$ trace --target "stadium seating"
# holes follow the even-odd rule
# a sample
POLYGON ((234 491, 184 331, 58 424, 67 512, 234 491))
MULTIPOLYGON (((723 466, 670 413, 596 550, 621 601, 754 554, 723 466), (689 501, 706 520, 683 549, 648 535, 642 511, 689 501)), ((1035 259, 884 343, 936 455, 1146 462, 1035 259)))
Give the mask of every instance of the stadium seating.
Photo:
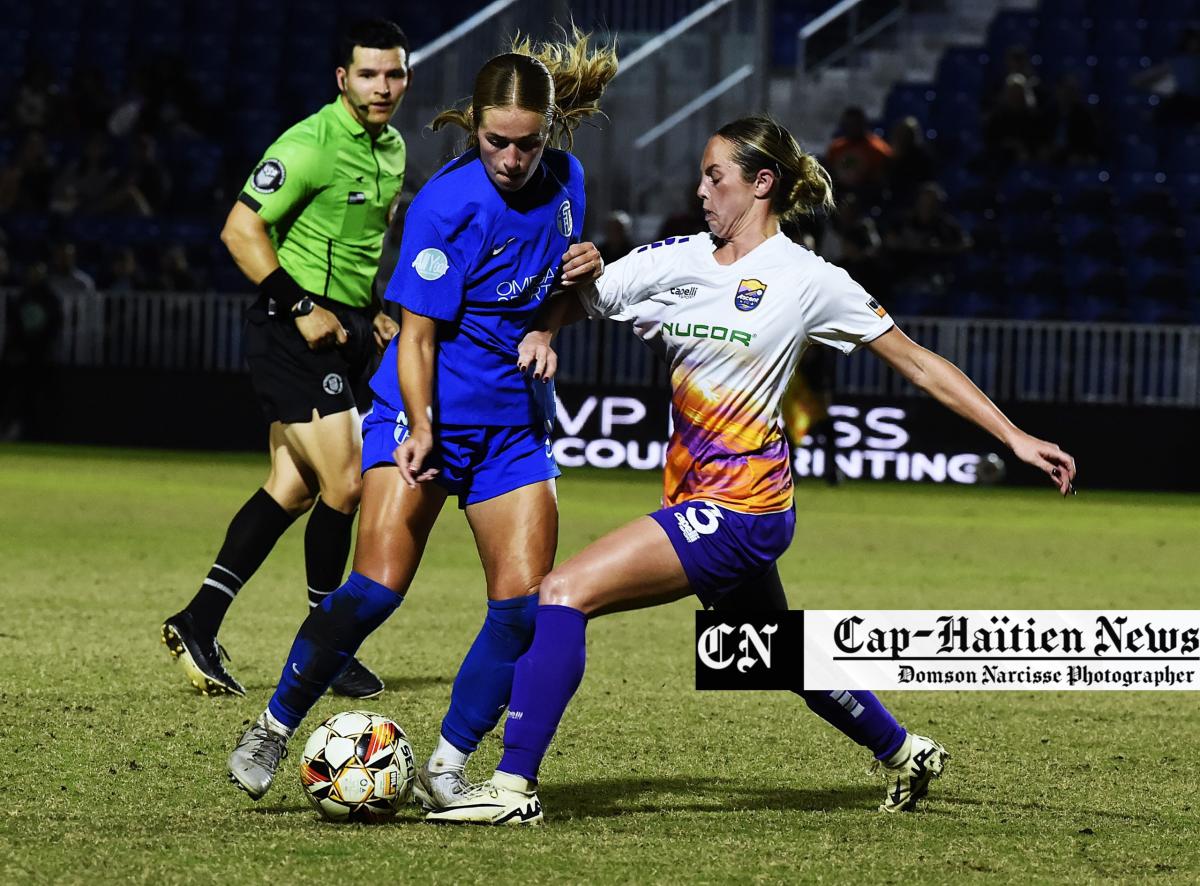
MULTIPOLYGON (((949 207, 973 239, 972 257, 959 260, 948 293, 898 292, 892 300, 897 312, 983 315, 1167 320, 1200 315, 1200 184, 1200 131, 1163 121, 1161 98, 1135 83, 1135 77, 1175 50, 1182 26, 1200 19, 1200 0, 1041 0, 1036 9, 1003 9, 994 17, 981 44, 946 49, 931 81, 896 82, 877 122, 884 135, 898 119, 917 117, 940 164, 938 179, 948 193, 949 207), (1038 157, 1023 165, 985 160, 984 119, 1005 76, 1009 48, 1024 47, 1039 78, 1038 96, 1052 102, 1060 77, 1073 75, 1100 122, 1103 153, 1092 165, 1071 166, 1038 157)), ((179 59, 193 120, 158 136, 158 151, 174 182, 172 206, 187 207, 160 219, 82 218, 65 223, 22 206, 0 220, 9 241, 43 253, 47 238, 66 233, 100 254, 105 241, 149 250, 169 242, 183 242, 214 285, 244 287, 215 238, 222 210, 262 150, 288 123, 311 112, 331 94, 332 35, 347 19, 365 14, 396 15, 394 4, 375 0, 46 0, 0 4, 0 96, 12 100, 30 63, 51 48, 62 77, 100 75, 114 100, 143 85, 148 65, 179 59)), ((779 71, 795 63, 797 29, 830 6, 822 0, 776 3, 771 60, 779 71)), ((481 0, 446 0, 403 19, 414 45, 423 45, 479 8, 481 0)), ((78 157, 83 140, 54 131, 47 148, 56 167, 78 157)), ((637 4, 588 0, 588 12, 603 8, 610 25, 618 29, 637 4)), ((23 142, 18 130, 0 131, 0 166, 10 163, 23 142)), ((885 234, 894 206, 873 212, 885 234)), ((129 151, 120 141, 112 149, 119 162, 129 151)))

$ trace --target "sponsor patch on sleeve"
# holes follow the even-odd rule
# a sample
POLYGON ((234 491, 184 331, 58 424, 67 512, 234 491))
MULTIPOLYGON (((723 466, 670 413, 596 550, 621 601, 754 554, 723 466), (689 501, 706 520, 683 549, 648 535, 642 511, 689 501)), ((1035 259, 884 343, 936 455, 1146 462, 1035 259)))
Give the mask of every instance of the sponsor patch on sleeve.
POLYGON ((876 315, 882 318, 887 316, 887 311, 873 298, 868 300, 867 305, 876 315))
POLYGON ((442 251, 436 248, 427 248, 420 251, 413 261, 412 266, 421 278, 428 281, 434 281, 444 276, 448 269, 448 259, 442 251))
POLYGON ((286 168, 282 162, 273 158, 268 158, 261 162, 254 172, 251 178, 251 185, 255 191, 265 194, 274 193, 282 187, 286 179, 286 168))

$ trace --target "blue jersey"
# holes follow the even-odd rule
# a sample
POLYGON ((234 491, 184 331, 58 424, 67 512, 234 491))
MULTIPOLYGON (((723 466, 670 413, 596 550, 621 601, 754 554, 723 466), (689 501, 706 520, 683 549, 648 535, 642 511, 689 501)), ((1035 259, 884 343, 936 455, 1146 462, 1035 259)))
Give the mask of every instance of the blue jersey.
MULTIPOLYGON (((560 270, 562 256, 571 243, 578 242, 585 209, 583 170, 577 159, 565 152, 546 148, 537 171, 519 192, 503 193, 492 184, 475 149, 446 165, 420 190, 407 212, 399 261, 384 296, 414 313, 439 320, 434 397, 435 420, 441 424, 487 426, 540 425, 551 417, 547 404, 554 403, 552 385, 527 380, 517 368, 517 347, 560 270)), ((394 338, 370 384, 378 397, 402 410, 396 359, 398 340, 394 338)))

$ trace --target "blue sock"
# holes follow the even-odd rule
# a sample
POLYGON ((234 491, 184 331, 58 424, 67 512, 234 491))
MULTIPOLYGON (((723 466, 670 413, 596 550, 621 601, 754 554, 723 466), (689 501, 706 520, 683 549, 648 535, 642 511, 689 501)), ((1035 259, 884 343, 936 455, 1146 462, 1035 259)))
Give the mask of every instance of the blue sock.
POLYGON ((508 715, 504 735, 505 751, 496 769, 536 781, 541 762, 569 702, 582 680, 586 659, 586 633, 587 617, 580 611, 567 606, 543 605, 538 607, 533 643, 516 664, 508 715))
POLYGON ((488 612, 484 623, 461 665, 454 682, 449 709, 442 722, 441 735, 465 755, 474 752, 482 738, 495 727, 505 706, 510 702, 515 663, 529 648, 533 636, 538 603, 537 593, 523 597, 499 601, 488 600, 488 612))
POLYGON ((355 572, 351 572, 345 583, 311 610, 295 638, 276 690, 267 706, 272 716, 291 729, 297 728, 307 713, 340 673, 366 637, 387 619, 405 598, 383 585, 355 572))
POLYGON ((899 750, 907 735, 905 730, 873 693, 864 690, 798 691, 813 712, 857 743, 871 750, 877 759, 885 760, 899 750))

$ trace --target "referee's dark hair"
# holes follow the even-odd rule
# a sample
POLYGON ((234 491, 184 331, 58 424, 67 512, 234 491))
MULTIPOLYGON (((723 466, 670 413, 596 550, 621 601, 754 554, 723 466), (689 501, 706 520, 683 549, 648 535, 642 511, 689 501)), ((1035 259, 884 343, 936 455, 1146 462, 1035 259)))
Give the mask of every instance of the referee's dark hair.
POLYGON ((340 66, 349 69, 353 61, 353 50, 355 46, 379 49, 390 49, 396 47, 404 49, 407 56, 410 52, 410 44, 404 31, 395 23, 389 20, 380 18, 355 20, 345 31, 340 42, 338 59, 340 66))

